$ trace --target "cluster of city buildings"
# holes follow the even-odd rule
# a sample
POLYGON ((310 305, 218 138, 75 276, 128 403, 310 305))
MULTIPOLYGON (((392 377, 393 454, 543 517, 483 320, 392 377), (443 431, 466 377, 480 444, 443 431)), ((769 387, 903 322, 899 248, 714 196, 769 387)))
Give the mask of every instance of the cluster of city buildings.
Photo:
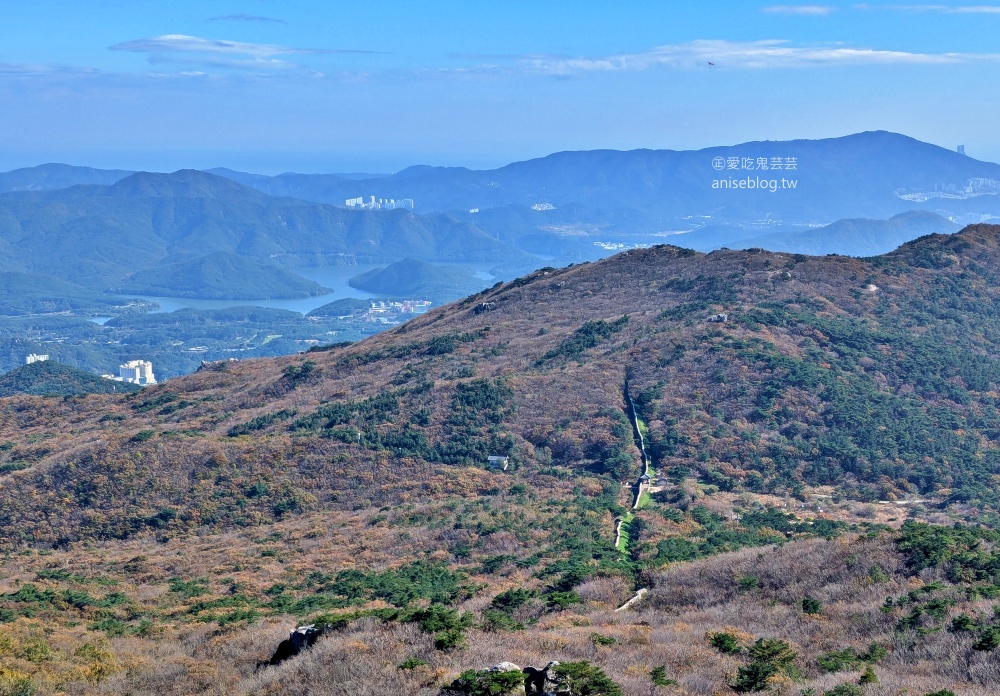
POLYGON ((609 251, 622 251, 628 249, 643 249, 650 248, 651 244, 638 243, 630 245, 622 243, 618 243, 597 241, 592 243, 596 246, 609 251))
POLYGON ((388 325, 395 325, 404 322, 406 317, 426 313, 433 304, 428 300, 402 300, 400 301, 372 301, 370 308, 357 317, 363 321, 388 325))
POLYGON ((136 384, 144 386, 156 384, 156 380, 153 371, 153 367, 151 361, 133 360, 119 366, 119 372, 118 376, 108 374, 102 375, 105 379, 136 384))
POLYGON ((990 178, 977 177, 969 179, 965 185, 957 184, 935 184, 932 190, 922 191, 907 191, 903 189, 896 190, 897 196, 905 200, 921 202, 934 198, 948 198, 963 199, 983 195, 994 195, 1000 193, 1000 181, 990 178))
POLYGON ((427 312, 432 303, 426 300, 403 300, 401 301, 371 301, 371 307, 366 314, 369 316, 376 316, 388 314, 422 314, 427 312))
POLYGON ((43 362, 49 360, 49 354, 43 354, 41 355, 37 354, 31 354, 26 357, 26 364, 30 365, 37 362, 43 362))
POLYGON ((350 209, 379 210, 392 210, 399 209, 414 210, 414 200, 409 198, 403 199, 386 199, 369 196, 368 198, 362 197, 347 199, 345 202, 345 206, 350 209))
POLYGON ((970 179, 966 188, 966 192, 977 195, 988 194, 995 194, 1000 193, 1000 181, 990 178, 984 178, 979 177, 970 179))

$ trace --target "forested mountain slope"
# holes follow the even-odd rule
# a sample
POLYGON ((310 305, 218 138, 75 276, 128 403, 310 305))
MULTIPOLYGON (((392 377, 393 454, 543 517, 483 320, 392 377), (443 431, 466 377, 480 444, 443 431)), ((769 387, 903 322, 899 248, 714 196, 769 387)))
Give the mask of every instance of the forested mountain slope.
MULTIPOLYGON (((863 260, 835 257, 812 258, 747 250, 699 254, 669 247, 629 252, 596 264, 541 271, 441 309, 360 344, 278 362, 249 362, 199 374, 148 390, 122 410, 129 414, 122 427, 199 429, 226 450, 308 444, 373 462, 481 463, 488 453, 509 454, 525 469, 554 464, 628 479, 637 464, 617 456, 610 412, 620 413, 626 378, 649 428, 652 455, 658 468, 682 467, 719 487, 778 492, 810 485, 837 485, 845 494, 870 500, 936 494, 954 503, 997 504, 989 484, 995 462, 994 396, 1000 370, 994 351, 999 327, 993 315, 997 280, 997 228, 979 225, 957 235, 922 238, 886 256, 863 260), (221 439, 228 429, 272 412, 295 410, 295 418, 255 429, 253 443, 221 439), (727 322, 708 322, 715 313, 727 313, 727 322), (363 434, 362 450, 346 431, 363 434), (161 413, 168 402, 186 404, 161 413)), ((33 427, 8 404, 8 426, 33 427)), ((39 413, 39 428, 51 414, 39 413)))
MULTIPOLYGON (((267 658, 262 637, 281 634, 280 624, 238 628, 269 616, 314 620, 322 614, 380 610, 351 629, 357 641, 417 653, 433 667, 412 675, 432 693, 459 668, 503 660, 493 633, 527 627, 524 639, 508 643, 508 656, 536 661, 589 656, 635 692, 661 659, 691 693, 715 693, 741 664, 771 660, 772 676, 833 687, 815 666, 816 652, 877 639, 893 652, 886 671, 907 686, 989 683, 987 673, 956 666, 992 628, 978 603, 995 572, 989 537, 948 540, 915 526, 900 536, 875 522, 898 526, 904 520, 996 522, 998 445, 1000 227, 974 226, 952 236, 927 236, 876 258, 813 257, 748 250, 701 254, 664 245, 566 269, 544 269, 455 303, 364 341, 275 360, 219 363, 128 397, 14 398, 0 402, 0 538, 7 549, 34 549, 44 555, 11 557, 5 569, 0 610, 30 638, 34 615, 86 623, 88 631, 188 641, 194 662, 279 694, 243 662, 223 668, 225 650, 267 658), (608 613, 638 585, 654 585, 649 614, 661 628, 670 614, 707 605, 659 591, 675 564, 745 547, 838 536, 851 552, 829 551, 849 569, 783 590, 751 565, 730 576, 735 597, 745 592, 753 613, 689 614, 719 632, 741 620, 732 665, 722 667, 700 635, 671 630, 692 652, 648 654, 636 646, 663 642, 641 627, 642 613, 608 613), (828 629, 790 634, 766 619, 770 601, 794 612, 793 598, 809 591, 834 604, 828 629), (860 610, 847 605, 901 594, 936 579, 945 583, 898 606, 942 600, 897 631, 876 605, 863 610, 865 631, 844 633, 860 610), (955 633, 950 661, 910 674, 923 634, 960 609, 971 616, 967 634, 955 633), (641 460, 625 407, 626 389, 636 402, 656 484, 630 513, 641 460), (802 641, 799 674, 748 647, 760 634, 802 641), (107 577, 122 587, 118 596, 86 582, 107 577), (508 471, 488 468, 488 455, 510 456, 508 471), (223 626, 220 634, 194 634, 198 620, 223 626), (624 539, 615 548, 615 517, 626 520, 624 539), (848 597, 837 586, 880 587, 848 597), (428 602, 446 614, 419 614, 428 602), (29 581, 37 595, 17 589, 29 581)), ((137 673, 159 675, 139 692, 198 678, 198 668, 180 658, 137 673)), ((141 641, 113 654, 151 654, 141 641)), ((315 693, 338 693, 333 682, 311 683, 315 693)), ((378 647, 375 662, 392 665, 389 648, 378 647)))

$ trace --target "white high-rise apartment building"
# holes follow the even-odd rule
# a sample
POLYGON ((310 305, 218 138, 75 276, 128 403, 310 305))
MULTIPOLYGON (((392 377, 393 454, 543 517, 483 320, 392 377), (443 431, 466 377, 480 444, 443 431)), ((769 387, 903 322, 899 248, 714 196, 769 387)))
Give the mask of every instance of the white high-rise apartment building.
POLYGON ((119 366, 119 377, 121 381, 145 386, 148 385, 156 384, 156 380, 153 371, 152 363, 149 361, 133 360, 119 366))

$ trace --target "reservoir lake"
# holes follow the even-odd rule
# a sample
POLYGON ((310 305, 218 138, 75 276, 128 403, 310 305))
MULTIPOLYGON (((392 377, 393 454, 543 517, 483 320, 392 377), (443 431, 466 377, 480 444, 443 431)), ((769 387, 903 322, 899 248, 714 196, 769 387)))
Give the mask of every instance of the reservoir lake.
MULTIPOLYGON (((353 288, 348 283, 351 278, 371 270, 385 267, 387 264, 358 264, 360 265, 331 266, 289 269, 293 272, 332 290, 332 293, 303 298, 290 299, 244 300, 203 299, 142 296, 132 295, 128 296, 156 302, 159 306, 158 313, 172 312, 184 308, 192 308, 202 310, 246 306, 286 309, 304 314, 338 299, 350 298, 369 299, 377 297, 377 295, 353 288)), ((468 269, 484 282, 484 287, 495 279, 488 271, 492 264, 459 263, 437 265, 449 265, 468 269)), ((104 317, 94 317, 98 324, 108 320, 104 317)), ((406 299, 426 299, 414 297, 406 299)))

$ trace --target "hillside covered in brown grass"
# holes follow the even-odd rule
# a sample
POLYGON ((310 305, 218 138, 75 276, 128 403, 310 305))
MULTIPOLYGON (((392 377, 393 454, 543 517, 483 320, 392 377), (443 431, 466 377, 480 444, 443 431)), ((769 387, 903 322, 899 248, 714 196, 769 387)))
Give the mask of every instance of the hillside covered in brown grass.
POLYGON ((886 256, 865 259, 722 250, 706 255, 664 245, 564 269, 544 269, 440 309, 357 344, 333 346, 289 358, 219 363, 129 396, 0 399, 0 654, 0 687, 46 693, 435 693, 465 670, 502 662, 590 661, 630 693, 730 694, 749 686, 787 693, 900 693, 986 694, 995 682, 1000 628, 991 607, 1000 573, 993 533, 924 525, 997 524, 998 456, 1000 227, 980 225, 951 236, 923 237, 886 256), (258 670, 293 624, 316 621, 336 626, 306 655, 258 670), (633 398, 654 478, 632 512, 642 462, 626 399, 633 398), (650 593, 626 611, 613 611, 642 586, 650 593), (509 457, 507 470, 487 464, 490 455, 509 457), (624 519, 624 535, 616 548, 616 519, 624 519))

